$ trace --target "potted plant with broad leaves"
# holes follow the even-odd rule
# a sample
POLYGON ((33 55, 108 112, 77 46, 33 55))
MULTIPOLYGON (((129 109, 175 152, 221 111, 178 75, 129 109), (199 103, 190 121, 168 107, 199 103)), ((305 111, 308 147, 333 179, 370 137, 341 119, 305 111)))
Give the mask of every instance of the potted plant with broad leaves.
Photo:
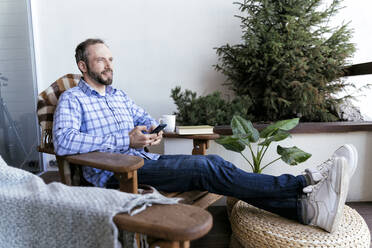
MULTIPOLYGON (((230 150, 241 154, 251 167, 253 173, 260 173, 267 167, 271 165, 280 159, 291 166, 297 165, 305 161, 312 156, 310 154, 305 152, 295 146, 291 147, 283 147, 278 144, 276 151, 279 156, 266 164, 262 165, 264 157, 270 145, 274 142, 278 142, 286 139, 291 136, 289 131, 299 124, 299 118, 278 121, 268 126, 259 132, 250 121, 236 115, 231 119, 231 126, 233 135, 229 136, 223 136, 215 141, 228 150, 230 150), (251 160, 245 156, 243 152, 248 146, 251 156, 251 160), (257 148, 253 149, 252 144, 256 144, 257 148)), ((236 199, 229 198, 227 200, 228 212, 229 214, 236 201, 236 199)))

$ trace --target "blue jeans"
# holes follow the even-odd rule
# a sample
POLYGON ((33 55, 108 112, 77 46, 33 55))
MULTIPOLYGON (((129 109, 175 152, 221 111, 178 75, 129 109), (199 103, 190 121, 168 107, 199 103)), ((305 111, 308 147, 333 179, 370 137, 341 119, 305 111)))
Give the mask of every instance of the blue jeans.
MULTIPOLYGON (((248 173, 238 168, 231 163, 223 159, 217 155, 163 155, 157 160, 145 160, 143 167, 138 170, 138 183, 151 185, 159 190, 169 192, 180 192, 194 190, 200 190, 223 195, 235 197, 257 207, 277 214, 290 219, 294 219, 303 222, 301 216, 301 206, 299 198, 303 188, 307 186, 304 175, 296 176, 285 174, 277 177, 263 174, 248 173)), ((109 180, 109 184, 116 183, 114 177, 109 180)))

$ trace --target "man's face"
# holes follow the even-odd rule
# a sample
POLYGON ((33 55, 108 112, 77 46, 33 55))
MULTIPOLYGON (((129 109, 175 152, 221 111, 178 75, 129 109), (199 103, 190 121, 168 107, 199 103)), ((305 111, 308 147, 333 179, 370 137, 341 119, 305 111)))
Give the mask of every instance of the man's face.
POLYGON ((106 45, 102 44, 94 44, 96 45, 91 45, 87 48, 88 54, 87 72, 88 76, 95 81, 100 84, 107 85, 111 85, 113 80, 113 58, 111 52, 106 45))

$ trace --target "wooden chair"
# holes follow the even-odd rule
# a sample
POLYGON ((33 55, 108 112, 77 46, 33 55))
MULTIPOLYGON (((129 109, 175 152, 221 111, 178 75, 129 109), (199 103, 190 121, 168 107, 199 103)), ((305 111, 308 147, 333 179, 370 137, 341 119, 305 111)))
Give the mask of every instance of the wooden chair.
MULTIPOLYGON (((142 233, 155 238, 155 242, 151 245, 161 245, 161 247, 188 247, 191 240, 199 238, 206 234, 212 228, 212 218, 210 214, 202 209, 207 207, 222 196, 205 192, 193 191, 191 192, 183 192, 167 193, 166 196, 171 197, 179 197, 183 198, 182 204, 172 205, 161 205, 153 206, 138 215, 132 216, 121 214, 115 216, 114 221, 118 227, 126 231, 142 233), (189 206, 184 204, 194 205, 189 206)), ((120 154, 98 152, 91 152, 91 153, 63 156, 56 156, 60 176, 62 183, 73 186, 76 185, 86 185, 87 183, 82 176, 82 171, 81 166, 88 166, 113 172, 120 182, 120 190, 129 193, 137 193, 138 186, 137 175, 137 169, 143 166, 144 160, 139 157, 120 154)), ((42 129, 42 139, 38 150, 41 152, 55 155, 52 140, 52 129, 53 115, 57 102, 58 98, 63 91, 78 84, 81 75, 67 74, 56 81, 47 89, 40 94, 38 98, 38 113, 39 123, 42 129)))

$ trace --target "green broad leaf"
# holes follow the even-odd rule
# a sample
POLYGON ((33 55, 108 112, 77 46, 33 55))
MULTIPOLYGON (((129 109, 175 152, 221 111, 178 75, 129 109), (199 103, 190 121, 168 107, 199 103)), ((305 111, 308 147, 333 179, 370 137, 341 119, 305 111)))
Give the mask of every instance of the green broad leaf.
POLYGON ((252 136, 245 134, 247 135, 236 135, 236 137, 239 137, 240 141, 244 144, 248 146, 251 142, 250 137, 252 136))
POLYGON ((225 149, 240 153, 241 152, 245 149, 245 144, 240 141, 240 138, 235 136, 222 136, 222 137, 215 140, 218 144, 222 145, 225 149))
POLYGON ((291 136, 289 132, 279 129, 274 135, 262 142, 257 145, 265 146, 269 146, 273 141, 277 142, 285 139, 290 136, 291 136))
POLYGON ((259 138, 259 134, 258 130, 254 128, 252 123, 249 121, 237 115, 236 115, 232 117, 231 125, 232 131, 234 135, 241 137, 243 139, 248 139, 249 142, 257 142, 259 138))
POLYGON ((296 126, 297 126, 299 122, 299 118, 294 118, 292 119, 279 121, 272 124, 268 126, 260 132, 260 137, 262 138, 266 138, 275 134, 279 129, 287 131, 292 129, 296 126))
POLYGON ((280 156, 281 154, 281 159, 286 163, 290 165, 296 165, 305 161, 312 156, 311 155, 311 154, 305 152, 295 146, 293 147, 286 148, 279 145, 277 147, 277 152, 280 156))

